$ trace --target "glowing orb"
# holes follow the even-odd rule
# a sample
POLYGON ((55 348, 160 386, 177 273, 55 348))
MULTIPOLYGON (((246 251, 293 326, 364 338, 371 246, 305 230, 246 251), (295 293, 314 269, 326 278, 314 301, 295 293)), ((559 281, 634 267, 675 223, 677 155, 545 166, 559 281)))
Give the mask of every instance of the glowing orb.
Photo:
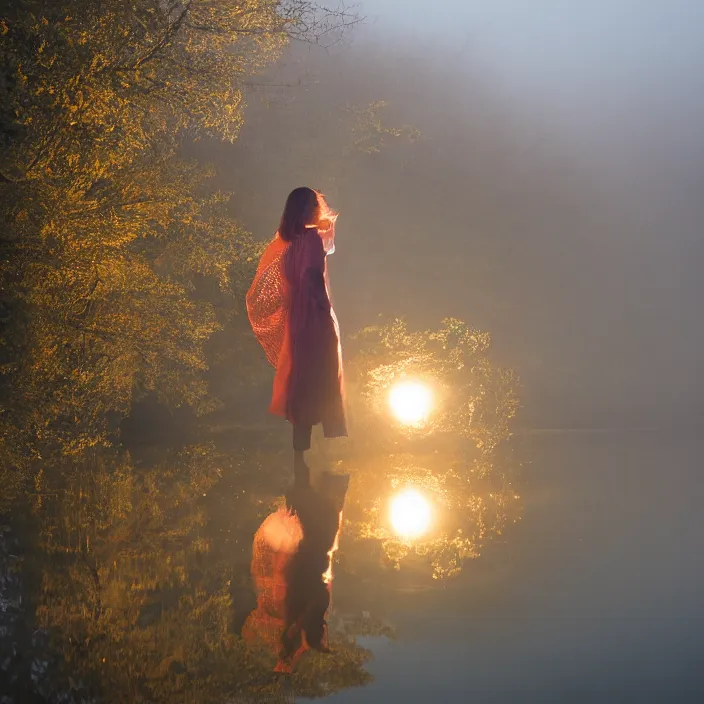
POLYGON ((405 381, 397 384, 392 387, 389 397, 389 403, 393 413, 399 421, 405 425, 418 425, 426 419, 430 412, 432 404, 432 393, 426 385, 415 381, 405 381))
POLYGON ((406 489, 394 497, 391 502, 390 513, 391 523, 395 532, 401 537, 407 539, 416 538, 422 535, 428 530, 431 519, 431 508, 427 500, 417 491, 413 489, 406 489))

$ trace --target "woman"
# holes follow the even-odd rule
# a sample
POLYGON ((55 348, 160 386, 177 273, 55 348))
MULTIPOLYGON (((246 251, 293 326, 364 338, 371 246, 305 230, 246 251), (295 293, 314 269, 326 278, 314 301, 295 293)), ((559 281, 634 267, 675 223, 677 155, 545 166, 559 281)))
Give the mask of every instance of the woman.
POLYGON ((342 368, 338 324, 330 301, 326 257, 334 252, 335 213, 330 210, 321 194, 305 186, 291 192, 286 202, 278 231, 261 258, 255 277, 246 298, 248 314, 254 333, 262 345, 271 364, 276 368, 270 412, 285 418, 293 424, 294 470, 295 485, 303 487, 310 485, 310 474, 303 455, 310 448, 312 427, 321 423, 326 438, 347 436, 343 399, 342 368))

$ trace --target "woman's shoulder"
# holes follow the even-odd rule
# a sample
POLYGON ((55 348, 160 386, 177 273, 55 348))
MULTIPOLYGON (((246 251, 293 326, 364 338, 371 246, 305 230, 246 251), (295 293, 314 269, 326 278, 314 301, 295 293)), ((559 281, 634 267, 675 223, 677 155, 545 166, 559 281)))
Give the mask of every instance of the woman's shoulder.
POLYGON ((316 251, 318 250, 323 251, 323 244, 317 228, 306 228, 301 235, 301 241, 306 248, 316 251))
POLYGON ((302 238, 311 241, 320 240, 319 232, 316 227, 306 227, 301 235, 302 238))

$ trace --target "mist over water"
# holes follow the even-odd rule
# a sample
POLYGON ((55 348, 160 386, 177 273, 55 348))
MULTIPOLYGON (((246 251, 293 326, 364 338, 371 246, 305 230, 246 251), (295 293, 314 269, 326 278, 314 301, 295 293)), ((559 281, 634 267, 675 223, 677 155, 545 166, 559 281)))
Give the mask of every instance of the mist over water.
POLYGON ((703 240, 704 96, 699 88, 704 46, 704 6, 695 0, 465 0, 363 0, 365 20, 327 48, 314 44, 321 26, 341 20, 334 12, 276 53, 292 27, 274 10, 286 7, 306 25, 313 2, 179 3, 163 14, 162 3, 63 3, 17 1, 0 24, 0 137, 5 145, 0 173, 4 212, 0 437, 0 704, 29 701, 282 701, 334 693, 339 701, 704 702, 702 631, 704 624, 704 484, 701 480, 703 240), (300 184, 319 188, 340 215, 330 271, 334 306, 341 324, 350 437, 328 442, 317 429, 308 454, 314 487, 326 485, 325 469, 344 476, 340 541, 331 548, 334 602, 326 614, 334 653, 307 654, 290 679, 274 673, 286 610, 284 594, 309 597, 322 582, 315 566, 295 590, 287 561, 296 543, 304 553, 316 531, 310 525, 286 542, 281 507, 295 477, 290 424, 267 413, 273 377, 244 306, 257 261, 249 233, 262 243, 274 235, 287 194, 300 184), (263 545, 252 538, 272 513, 282 519, 263 545), (212 189, 231 194, 224 213, 212 189), (209 24, 191 25, 197 9, 209 24))
POLYGON ((315 44, 317 24, 275 57, 290 28, 273 9, 287 7, 306 24, 311 3, 175 3, 165 15, 159 2, 102 3, 97 14, 21 0, 1 25, 0 136, 9 147, 0 166, 4 214, 0 433, 0 702, 293 701, 302 696, 337 697, 338 701, 625 702, 703 702, 704 484, 701 480, 703 243, 704 97, 699 87, 704 54, 704 5, 694 0, 465 0, 363 0, 365 20, 327 48, 315 44), (345 507, 328 505, 330 526, 313 527, 324 497, 289 491, 295 475, 289 423, 268 414, 272 375, 244 305, 257 260, 249 234, 264 243, 275 233, 287 193, 300 184, 319 188, 340 215, 330 271, 334 306, 341 324, 349 437, 328 442, 317 429, 308 453, 313 487, 329 485, 325 470, 344 475, 345 507), (333 653, 307 653, 288 678, 275 673, 281 640, 288 604, 319 592, 312 631, 320 631, 327 592, 314 561, 299 562, 309 577, 296 582, 289 564, 342 516, 341 540, 318 547, 335 595, 326 616, 333 653), (282 502, 305 496, 295 537, 287 540, 282 502), (231 194, 224 213, 212 189, 231 194), (264 542, 252 539, 273 514, 264 542), (209 25, 190 25, 197 7, 209 25))
POLYGON ((382 314, 405 315, 411 324, 425 325, 452 314, 492 333, 499 361, 517 369, 525 383, 523 421, 530 425, 599 427, 677 423, 701 416, 702 332, 698 306, 704 291, 698 272, 704 248, 699 231, 704 153, 699 135, 704 103, 696 88, 699 7, 692 3, 656 3, 646 9, 635 3, 545 3, 524 6, 518 2, 468 3, 462 8, 406 3, 400 17, 396 5, 377 1, 363 5, 369 21, 346 42, 327 51, 297 46, 264 81, 293 87, 251 89, 248 118, 239 141, 232 147, 201 145, 199 154, 216 162, 222 187, 237 191, 233 207, 258 238, 272 235, 287 191, 300 182, 323 188, 342 215, 338 224, 338 253, 331 261, 334 293, 344 332, 350 334, 382 314), (409 125, 421 133, 415 141, 388 138, 382 152, 362 158, 346 157, 333 127, 343 109, 387 100, 382 119, 390 126, 409 125))

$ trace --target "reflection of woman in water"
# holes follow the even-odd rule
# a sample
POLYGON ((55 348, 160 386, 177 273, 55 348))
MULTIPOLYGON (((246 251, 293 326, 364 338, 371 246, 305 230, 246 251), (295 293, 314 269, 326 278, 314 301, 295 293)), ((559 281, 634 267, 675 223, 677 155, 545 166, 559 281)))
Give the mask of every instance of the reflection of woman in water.
POLYGON ((304 458, 304 452, 310 449, 312 426, 322 423, 325 438, 347 436, 343 403, 342 368, 338 325, 330 300, 326 257, 334 251, 334 234, 336 215, 330 210, 321 194, 307 187, 300 187, 291 192, 286 202, 278 231, 261 258, 254 280, 247 295, 247 310, 254 332, 276 370, 270 412, 288 419, 293 424, 294 474, 296 486, 307 486, 311 478, 304 458))
POLYGON ((265 646, 278 656, 276 672, 292 672, 300 656, 309 648, 324 653, 330 653, 326 617, 330 602, 332 583, 332 559, 337 546, 344 502, 349 480, 348 475, 335 475, 324 472, 316 488, 295 486, 287 496, 288 508, 282 507, 267 517, 254 536, 251 569, 253 581, 257 594, 257 608, 249 614, 242 630, 242 637, 253 647, 265 646))

